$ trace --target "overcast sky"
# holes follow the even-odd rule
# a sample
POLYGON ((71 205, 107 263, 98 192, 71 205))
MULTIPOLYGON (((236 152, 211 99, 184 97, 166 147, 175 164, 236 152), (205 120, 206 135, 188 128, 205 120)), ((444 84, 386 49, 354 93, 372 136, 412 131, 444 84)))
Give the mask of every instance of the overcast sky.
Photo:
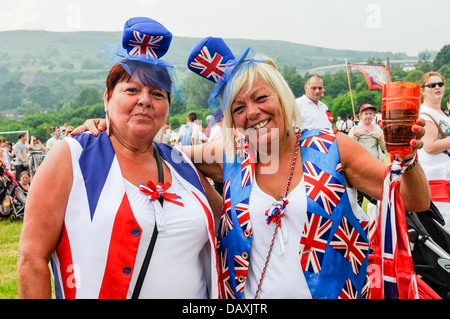
POLYGON ((450 1, 444 0, 308 0, 122 0, 0 0, 0 31, 10 30, 89 31, 120 31, 128 18, 136 16, 147 16, 160 22, 176 36, 202 37, 211 36, 264 40, 280 40, 335 49, 405 52, 411 55, 416 55, 425 49, 438 51, 446 44, 450 44, 450 1))

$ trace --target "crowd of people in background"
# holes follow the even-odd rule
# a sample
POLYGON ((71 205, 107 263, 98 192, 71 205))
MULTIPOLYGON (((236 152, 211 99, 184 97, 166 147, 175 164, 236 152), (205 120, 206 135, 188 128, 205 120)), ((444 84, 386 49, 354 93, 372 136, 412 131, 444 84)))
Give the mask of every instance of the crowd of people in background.
POLYGON ((63 138, 71 134, 74 129, 74 127, 65 125, 67 126, 56 126, 52 128, 51 136, 47 141, 43 143, 34 136, 23 132, 18 133, 17 140, 14 142, 5 137, 0 137, 0 159, 2 160, 4 167, 15 179, 26 195, 30 184, 39 167, 46 155, 54 145, 57 142, 63 138))

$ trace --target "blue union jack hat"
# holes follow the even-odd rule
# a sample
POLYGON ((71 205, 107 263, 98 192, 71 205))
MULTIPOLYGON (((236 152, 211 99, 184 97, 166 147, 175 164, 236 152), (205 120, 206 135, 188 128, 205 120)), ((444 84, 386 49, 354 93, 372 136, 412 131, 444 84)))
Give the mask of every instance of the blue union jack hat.
POLYGON ((197 42, 193 47, 188 57, 187 65, 190 70, 199 75, 218 84, 211 92, 208 101, 210 112, 214 117, 216 122, 220 122, 223 112, 223 108, 227 105, 227 101, 230 96, 230 92, 232 92, 232 88, 225 90, 227 86, 231 85, 233 78, 237 76, 245 69, 252 66, 256 63, 262 62, 265 63, 268 61, 257 60, 253 59, 255 52, 249 47, 242 50, 236 58, 228 46, 222 38, 212 37, 207 37, 197 42), (252 55, 252 58, 247 57, 252 55))
POLYGON ((224 75, 225 71, 226 63, 231 60, 235 59, 235 57, 227 45, 222 38, 208 37, 197 42, 192 49, 188 58, 188 68, 195 73, 200 75, 213 82, 218 83, 219 79, 224 75))
POLYGON ((184 93, 177 81, 174 67, 169 63, 161 59, 167 52, 170 46, 172 40, 172 36, 171 32, 158 22, 152 19, 145 17, 135 17, 130 19, 125 23, 123 31, 122 44, 113 46, 104 45, 105 51, 114 51, 115 59, 114 63, 118 63, 134 78, 143 83, 166 91, 170 93, 174 93, 178 101, 185 101, 184 93), (117 58, 122 59, 117 62, 117 58))
POLYGON ((136 17, 128 20, 125 24, 123 34, 122 45, 129 55, 133 57, 147 59, 156 58, 158 59, 165 55, 169 48, 172 38, 171 32, 158 22, 152 19, 144 17, 136 17))

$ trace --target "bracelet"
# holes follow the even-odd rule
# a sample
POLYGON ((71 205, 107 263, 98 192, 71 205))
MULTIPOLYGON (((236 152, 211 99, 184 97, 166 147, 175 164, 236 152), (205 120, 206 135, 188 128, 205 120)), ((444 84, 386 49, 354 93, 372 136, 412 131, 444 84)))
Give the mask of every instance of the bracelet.
POLYGON ((410 171, 416 166, 418 162, 418 159, 417 152, 413 158, 409 160, 405 163, 403 164, 408 165, 405 170, 405 172, 410 171))
POLYGON ((410 170, 414 169, 418 162, 416 159, 415 161, 406 168, 405 172, 412 171, 410 170))

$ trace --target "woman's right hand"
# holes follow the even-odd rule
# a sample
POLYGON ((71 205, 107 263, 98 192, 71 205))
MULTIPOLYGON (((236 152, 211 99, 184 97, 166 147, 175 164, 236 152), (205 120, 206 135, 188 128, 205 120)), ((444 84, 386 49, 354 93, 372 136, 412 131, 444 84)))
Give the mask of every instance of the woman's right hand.
POLYGON ((99 132, 103 132, 106 131, 106 120, 104 119, 87 119, 84 124, 81 125, 74 129, 74 130, 71 134, 71 136, 74 136, 80 134, 84 132, 89 131, 95 136, 97 136, 99 132))

